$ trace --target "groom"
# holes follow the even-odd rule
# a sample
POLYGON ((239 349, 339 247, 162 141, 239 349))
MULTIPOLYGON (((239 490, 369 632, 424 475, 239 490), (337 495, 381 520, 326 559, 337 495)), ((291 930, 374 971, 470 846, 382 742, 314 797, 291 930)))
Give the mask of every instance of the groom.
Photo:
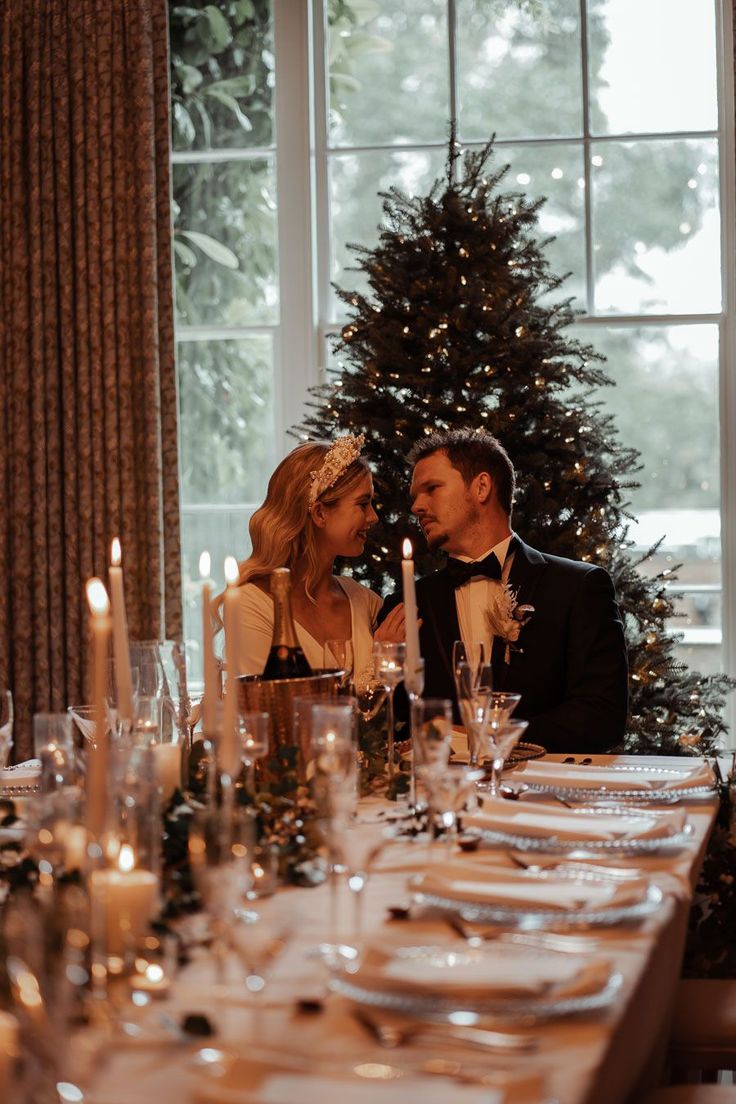
MULTIPOLYGON (((623 739, 627 714, 627 663, 623 629, 610 576, 602 568, 545 554, 526 545, 510 528, 515 476, 513 465, 501 443, 488 433, 464 429, 431 434, 416 444, 408 457, 414 469, 411 486, 412 510, 422 527, 430 549, 448 552, 448 564, 441 570, 416 582, 421 653, 425 661, 425 696, 455 698, 452 664, 452 642, 485 640, 486 655, 492 655, 494 689, 521 693, 521 700, 513 716, 530 721, 524 738, 542 745, 549 751, 603 753, 623 739), (510 586, 517 604, 509 600, 503 584, 510 586)), ((384 605, 383 616, 400 599, 398 595, 384 605)))

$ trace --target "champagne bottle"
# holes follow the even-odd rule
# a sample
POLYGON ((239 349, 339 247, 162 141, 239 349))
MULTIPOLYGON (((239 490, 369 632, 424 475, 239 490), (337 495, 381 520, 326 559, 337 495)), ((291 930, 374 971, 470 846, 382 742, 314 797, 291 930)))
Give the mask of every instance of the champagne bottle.
POLYGON ((289 568, 276 568, 271 575, 271 595, 274 605, 274 624, 271 648, 262 676, 264 680, 286 679, 309 677, 313 672, 300 646, 296 635, 291 608, 291 580, 289 568))

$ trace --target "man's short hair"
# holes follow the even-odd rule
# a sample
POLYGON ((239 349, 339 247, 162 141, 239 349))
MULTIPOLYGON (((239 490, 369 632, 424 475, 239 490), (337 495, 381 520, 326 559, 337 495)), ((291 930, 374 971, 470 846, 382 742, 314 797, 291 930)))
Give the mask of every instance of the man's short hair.
POLYGON ((420 460, 439 451, 445 452, 450 462, 461 474, 466 486, 481 472, 488 472, 492 477, 498 502, 503 510, 511 516, 515 486, 515 473, 513 465, 504 447, 493 435, 482 429, 463 428, 443 431, 435 431, 415 443, 407 457, 412 468, 420 460))

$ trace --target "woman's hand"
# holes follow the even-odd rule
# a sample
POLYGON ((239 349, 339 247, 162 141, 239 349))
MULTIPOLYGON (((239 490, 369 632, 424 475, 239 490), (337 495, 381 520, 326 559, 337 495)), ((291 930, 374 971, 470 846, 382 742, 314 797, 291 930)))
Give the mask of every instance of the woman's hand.
POLYGON ((404 643, 406 634, 404 604, 400 603, 390 612, 382 623, 376 630, 374 634, 374 640, 379 641, 397 643, 404 643))

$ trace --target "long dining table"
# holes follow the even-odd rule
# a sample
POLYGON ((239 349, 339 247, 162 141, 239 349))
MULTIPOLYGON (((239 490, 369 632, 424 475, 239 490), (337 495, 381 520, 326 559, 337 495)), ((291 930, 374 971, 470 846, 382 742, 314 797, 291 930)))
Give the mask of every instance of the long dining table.
MULTIPOLYGON (((286 1104, 408 1100, 420 1095, 424 1104, 436 1101, 499 1104, 557 1100, 560 1104, 620 1104, 656 1082, 662 1067, 694 889, 717 808, 716 796, 681 802, 693 831, 684 847, 615 860, 643 871, 665 894, 657 911, 638 923, 586 929, 585 935, 621 976, 621 986, 610 1006, 600 1011, 540 1021, 526 1027, 539 1042, 533 1054, 483 1053, 452 1042, 410 1042, 389 1051, 369 1035, 344 997, 328 991, 329 971, 316 949, 330 937, 330 887, 284 889, 298 922, 298 933, 265 988, 257 1038, 253 1037, 252 995, 246 992, 241 964, 229 961, 226 975, 218 977, 210 955, 202 949, 177 976, 167 997, 128 1014, 143 1025, 138 1037, 117 1036, 97 1057, 89 1104, 190 1104, 241 1104, 258 1101, 286 1104), (215 1033, 208 1039, 182 1040, 161 1030, 191 1013, 205 1014, 215 1033), (236 1087, 212 1074, 231 1055, 242 1056, 243 1083, 236 1087), (286 1079, 278 1077, 279 1070, 292 1071, 286 1079), (249 1084, 248 1062, 255 1063, 249 1084)), ((400 837, 383 850, 365 888, 363 931, 366 940, 379 944, 405 933, 421 943, 454 938, 445 919, 430 913, 398 919, 408 898, 407 879, 447 854, 443 842, 400 837)), ((366 832, 391 815, 388 803, 372 799, 360 804, 366 832)), ((635 764, 693 768, 697 760, 636 757, 635 764)), ((592 756, 592 765, 617 766, 633 762, 625 756, 592 756)), ((501 848, 492 850, 497 865, 513 867, 511 856, 501 848)), ((462 856, 481 870, 490 850, 462 856)), ((344 922, 350 923, 346 890, 340 905, 344 922)))

